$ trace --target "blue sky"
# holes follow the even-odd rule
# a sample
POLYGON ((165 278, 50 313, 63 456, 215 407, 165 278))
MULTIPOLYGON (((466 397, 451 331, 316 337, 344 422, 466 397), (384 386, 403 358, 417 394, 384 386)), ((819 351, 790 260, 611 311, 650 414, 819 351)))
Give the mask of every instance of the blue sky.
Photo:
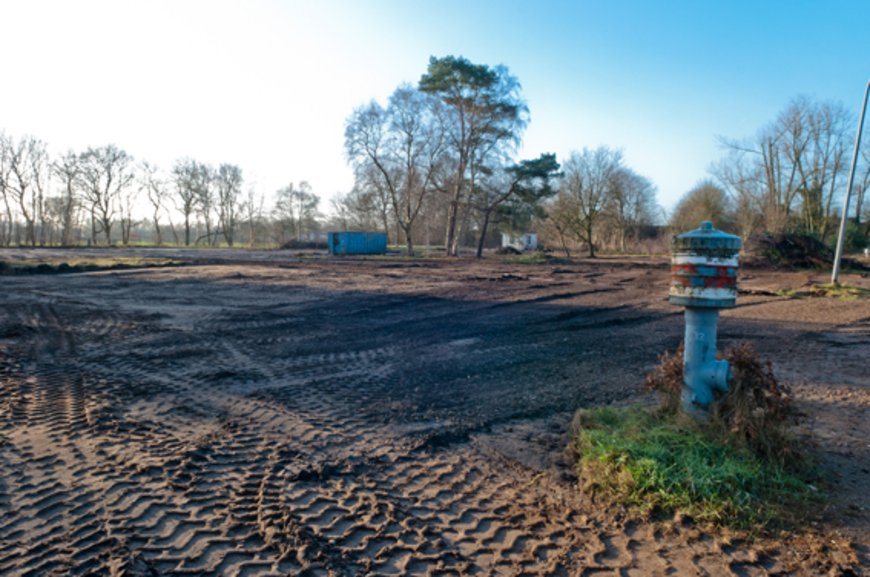
POLYGON ((249 183, 268 194, 290 181, 308 180, 327 208, 330 195, 352 187, 352 175, 343 156, 343 126, 353 108, 373 98, 383 101, 401 82, 417 82, 431 55, 462 55, 479 64, 505 64, 520 81, 532 115, 521 153, 526 158, 553 151, 563 159, 571 150, 604 145, 623 149, 628 164, 658 185, 660 202, 667 208, 706 174, 709 166, 723 154, 715 138, 752 136, 799 94, 838 101, 857 113, 870 70, 870 1, 582 1, 362 0, 250 1, 0 0, 3 87, 0 91, 0 128, 17 136, 29 132, 47 141, 55 152, 114 142, 136 156, 169 168, 176 157, 189 156, 212 163, 231 162, 241 166, 249 183))

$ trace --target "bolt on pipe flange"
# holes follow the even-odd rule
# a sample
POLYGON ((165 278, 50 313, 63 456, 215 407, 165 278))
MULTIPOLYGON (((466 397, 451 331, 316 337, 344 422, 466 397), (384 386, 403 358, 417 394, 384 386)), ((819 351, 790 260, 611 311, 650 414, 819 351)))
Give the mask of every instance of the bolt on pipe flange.
POLYGON ((685 411, 694 414, 705 412, 714 398, 714 391, 728 391, 731 373, 727 362, 716 359, 716 341, 719 310, 736 306, 738 255, 741 245, 740 238, 715 229, 710 221, 703 221, 698 229, 674 237, 672 243, 671 285, 669 295, 669 303, 685 307, 684 369, 682 403, 685 411))

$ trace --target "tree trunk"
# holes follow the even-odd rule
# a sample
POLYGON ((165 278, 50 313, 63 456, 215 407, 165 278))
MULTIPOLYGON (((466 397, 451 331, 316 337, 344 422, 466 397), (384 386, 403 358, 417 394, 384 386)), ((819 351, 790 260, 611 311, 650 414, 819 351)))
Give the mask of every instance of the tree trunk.
MULTIPOLYGON (((457 216, 457 228, 454 236, 452 248, 453 256, 459 257, 459 249, 462 239, 462 235, 467 225, 470 214, 470 209, 465 206, 465 211, 461 214, 462 218, 460 220, 457 216)), ((457 209, 462 209, 461 204, 457 209)))
POLYGON ((453 243, 453 237, 455 233, 456 213, 455 205, 451 202, 448 206, 447 223, 445 234, 445 246, 446 256, 451 256, 451 247, 453 243))
POLYGON ((594 247, 592 229, 591 222, 587 224, 587 239, 589 250, 589 258, 596 258, 594 247))
POLYGON ((4 190, 3 195, 4 204, 6 211, 6 222, 4 222, 3 244, 8 247, 11 243, 13 231, 13 224, 14 220, 9 201, 9 198, 4 190))
POLYGON ((103 233, 104 231, 107 246, 111 246, 111 223, 110 218, 103 217, 101 223, 103 227, 103 233))
POLYGON ((389 234, 390 230, 389 221, 389 214, 384 210, 380 210, 383 230, 388 237, 389 242, 389 234))
POLYGON ((33 220, 29 219, 26 219, 26 223, 25 234, 26 242, 31 243, 29 244, 35 248, 36 244, 35 225, 33 220))
POLYGON ((565 238, 561 233, 559 236, 563 251, 565 252, 566 258, 571 258, 570 250, 569 249, 565 240, 565 238))
POLYGON ((162 245, 162 239, 161 230, 159 224, 158 214, 156 211, 154 214, 154 222, 156 237, 157 245, 160 246, 162 245))
POLYGON ((61 244, 65 246, 71 246, 72 235, 73 203, 71 191, 68 188, 66 200, 64 207, 61 238, 61 244))
POLYGON ((483 223, 481 228, 481 232, 476 252, 476 258, 481 259, 484 246, 489 222, 490 218, 491 210, 487 209, 484 213, 484 218, 483 223))
POLYGON ((407 226, 403 227, 404 234, 406 239, 407 251, 408 256, 413 257, 414 255, 414 247, 412 233, 412 228, 410 222, 407 226))

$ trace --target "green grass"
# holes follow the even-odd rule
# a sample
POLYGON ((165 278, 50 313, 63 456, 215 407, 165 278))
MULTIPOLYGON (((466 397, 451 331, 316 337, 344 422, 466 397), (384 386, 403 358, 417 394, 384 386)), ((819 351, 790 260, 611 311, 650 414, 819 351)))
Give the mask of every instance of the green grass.
POLYGON ((848 285, 828 283, 824 284, 813 285, 809 287, 800 289, 790 289, 775 291, 777 295, 790 298, 829 298, 848 301, 855 301, 870 298, 870 290, 860 287, 848 285))
POLYGON ((571 262, 570 260, 545 253, 542 251, 530 251, 519 255, 509 255, 504 258, 510 262, 524 264, 550 264, 567 263, 571 262))
POLYGON ((792 518, 823 498, 812 485, 772 464, 766 463, 747 450, 724 444, 716 440, 690 418, 636 408, 621 409, 599 408, 577 412, 573 441, 578 457, 578 468, 584 488, 612 503, 623 505, 630 511, 645 517, 682 514, 702 523, 745 529, 774 525, 792 518))
POLYGON ((813 288, 830 298, 835 298, 843 300, 858 300, 870 297, 870 290, 864 288, 841 284, 828 283, 819 285, 813 288))

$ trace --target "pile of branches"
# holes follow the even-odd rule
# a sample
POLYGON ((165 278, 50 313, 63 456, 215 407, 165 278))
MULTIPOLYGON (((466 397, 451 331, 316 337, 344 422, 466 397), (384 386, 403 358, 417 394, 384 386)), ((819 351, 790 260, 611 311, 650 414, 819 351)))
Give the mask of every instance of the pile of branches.
POLYGON ((830 268, 833 264, 834 254, 833 250, 825 244, 813 236, 801 234, 782 233, 776 234, 763 233, 758 235, 753 235, 748 241, 744 252, 748 256, 747 265, 770 266, 785 268, 809 269, 830 268))

